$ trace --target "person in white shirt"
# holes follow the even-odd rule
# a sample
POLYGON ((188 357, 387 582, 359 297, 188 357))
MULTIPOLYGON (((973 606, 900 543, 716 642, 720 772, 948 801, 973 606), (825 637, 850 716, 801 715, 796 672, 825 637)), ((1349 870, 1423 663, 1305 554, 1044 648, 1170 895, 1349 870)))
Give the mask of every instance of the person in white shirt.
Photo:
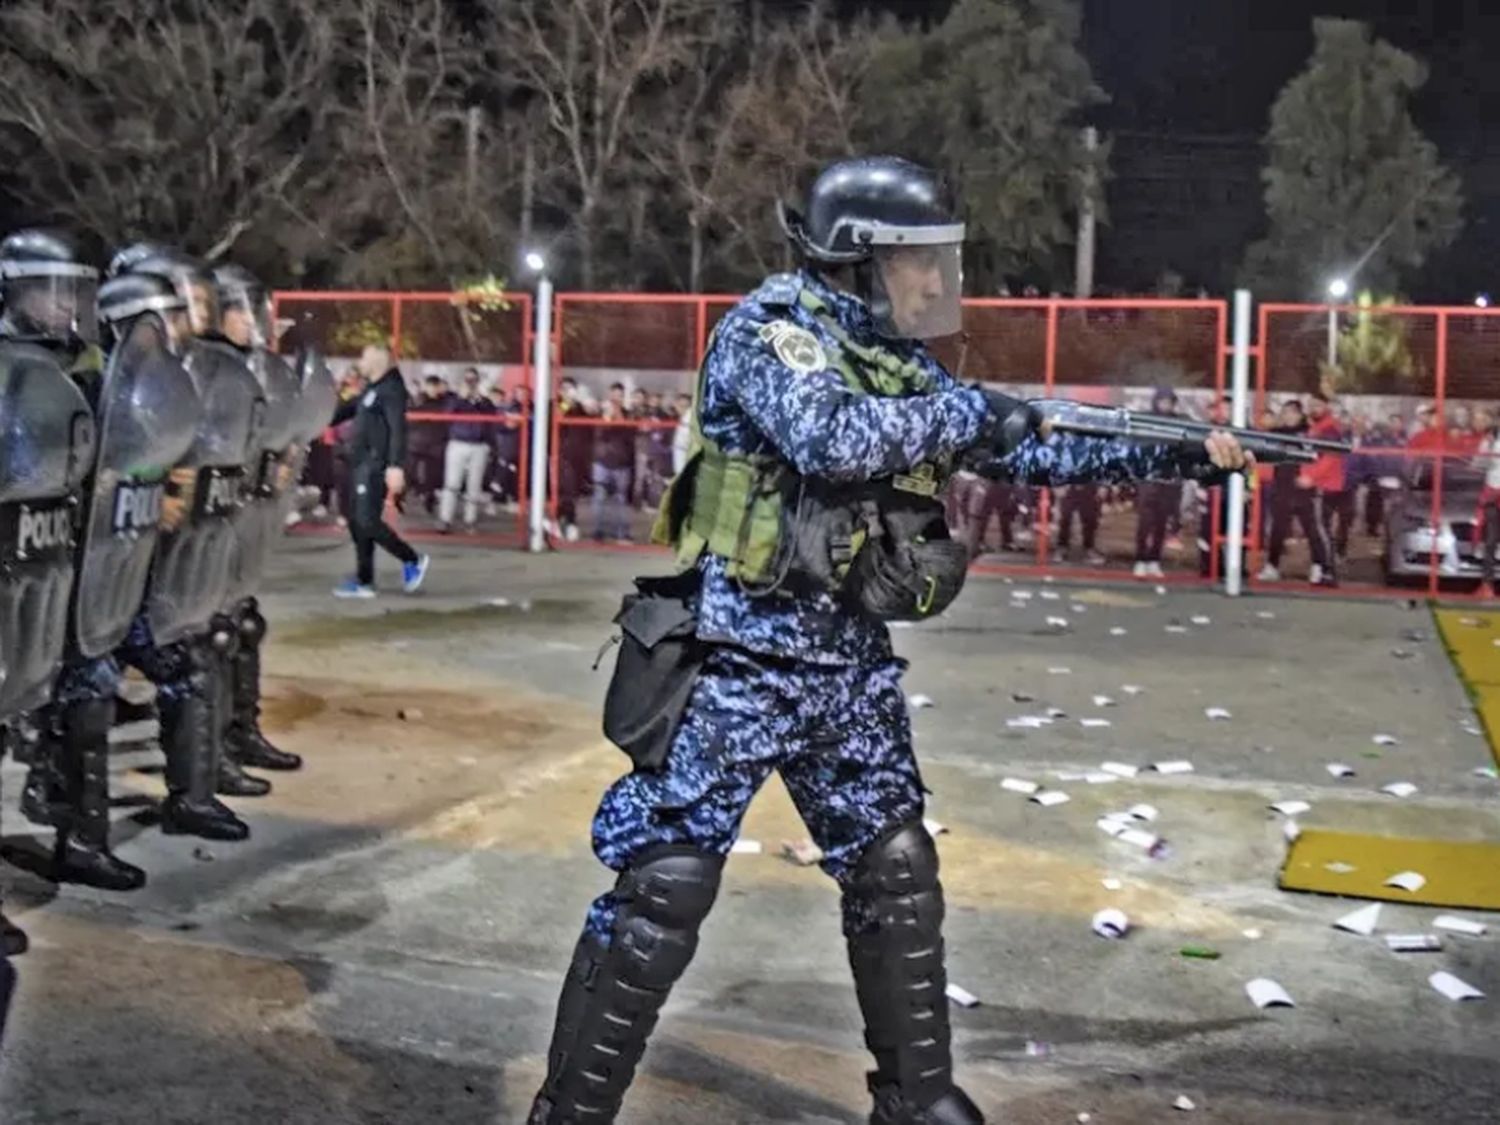
POLYGON ((689 456, 692 437, 692 423, 693 401, 691 396, 684 393, 677 396, 675 406, 678 422, 673 434, 672 451, 672 467, 674 476, 680 474, 689 456))

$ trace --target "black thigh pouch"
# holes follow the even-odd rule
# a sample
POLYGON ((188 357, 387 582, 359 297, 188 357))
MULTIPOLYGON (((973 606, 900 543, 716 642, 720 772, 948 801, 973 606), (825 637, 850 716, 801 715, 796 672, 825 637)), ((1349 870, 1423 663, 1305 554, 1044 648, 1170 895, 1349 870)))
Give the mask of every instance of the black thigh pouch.
POLYGON ((701 577, 695 569, 676 576, 636 578, 637 592, 626 596, 614 621, 620 628, 620 649, 604 703, 603 727, 606 737, 630 757, 637 770, 656 770, 663 765, 710 647, 698 639, 696 606, 701 577))

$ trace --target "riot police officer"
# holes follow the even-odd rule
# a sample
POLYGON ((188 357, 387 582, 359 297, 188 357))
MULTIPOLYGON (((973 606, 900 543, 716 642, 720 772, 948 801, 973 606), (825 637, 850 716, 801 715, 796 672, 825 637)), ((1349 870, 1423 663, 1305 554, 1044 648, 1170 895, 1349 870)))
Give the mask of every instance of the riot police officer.
POLYGON ((34 768, 24 803, 30 817, 56 825, 53 878, 120 891, 133 890, 145 883, 144 871, 113 856, 108 843, 108 741, 121 674, 114 655, 141 604, 160 530, 167 475, 190 448, 198 420, 198 398, 179 357, 188 339, 186 304, 168 278, 138 273, 108 280, 99 291, 99 313, 113 344, 106 365, 76 377, 93 410, 99 439, 85 488, 77 571, 68 617, 68 653, 41 726, 51 753, 34 768))
MULTIPOLYGON (((874 1067, 872 1125, 974 1125, 984 1117, 952 1078, 937 850, 923 823, 923 792, 886 620, 927 616, 951 602, 964 578, 965 549, 947 540, 937 493, 956 458, 1036 484, 1177 473, 1185 466, 1175 452, 1102 439, 1035 433, 1026 407, 998 393, 961 387, 921 342, 959 330, 963 227, 938 176, 896 158, 860 158, 833 165, 816 180, 804 212, 783 209, 783 226, 805 265, 798 273, 771 277, 719 323, 701 369, 694 421, 694 452, 664 502, 658 537, 674 545, 684 573, 671 585, 644 579, 618 620, 626 639, 606 704, 606 731, 635 758, 636 768, 606 791, 593 824, 594 849, 619 879, 590 909, 563 988, 544 1083, 532 1107, 531 1125, 613 1121, 667 993, 690 961, 745 808, 771 770, 779 771, 842 893, 843 929, 874 1067)), ((1244 462, 1232 439, 1216 434, 1206 452, 1228 468, 1244 462)))
MULTIPOLYGON (((81 262, 70 239, 48 232, 25 229, 0 240, 0 434, 0 552, 0 729, 44 705, 63 658, 68 593, 73 581, 78 495, 93 455, 94 428, 87 400, 66 374, 69 367, 94 344, 96 270, 81 262)), ((25 951, 25 935, 0 917, 0 953, 11 955, 25 951)), ((6 988, 11 974, 0 966, 6 988)), ((0 997, 0 1024, 5 1000, 0 997)))

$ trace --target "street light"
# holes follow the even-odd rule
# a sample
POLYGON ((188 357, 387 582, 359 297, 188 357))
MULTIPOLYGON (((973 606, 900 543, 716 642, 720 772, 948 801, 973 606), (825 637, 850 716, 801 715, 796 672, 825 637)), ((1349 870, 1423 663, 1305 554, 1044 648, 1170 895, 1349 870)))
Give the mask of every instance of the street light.
POLYGON ((1480 294, 1474 299, 1474 304, 1477 308, 1486 309, 1490 307, 1490 297, 1486 294, 1480 294))
POLYGON ((533 383, 531 398, 532 423, 530 473, 529 547, 532 552, 540 552, 546 549, 547 488, 550 475, 550 433, 553 284, 546 271, 547 263, 543 253, 533 250, 526 253, 524 260, 526 268, 538 276, 535 311, 533 383))
POLYGON ((525 264, 528 269, 534 273, 540 274, 544 272, 546 268, 546 261, 544 256, 540 252, 534 251, 529 251, 525 257, 525 264))
MULTIPOLYGON (((1337 364, 1338 317, 1336 308, 1330 307, 1328 317, 1327 363, 1331 367, 1337 364)), ((1350 290, 1350 285, 1347 279, 1339 277, 1332 280, 1328 286, 1328 294, 1334 302, 1342 301, 1348 297, 1350 290)))

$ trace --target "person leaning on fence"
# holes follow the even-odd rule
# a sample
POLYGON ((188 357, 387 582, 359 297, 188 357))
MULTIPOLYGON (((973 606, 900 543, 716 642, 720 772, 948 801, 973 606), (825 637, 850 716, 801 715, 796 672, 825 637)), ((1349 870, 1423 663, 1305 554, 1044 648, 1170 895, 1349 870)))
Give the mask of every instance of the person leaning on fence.
POLYGON ((594 445, 591 478, 593 489, 592 510, 594 522, 593 538, 598 541, 630 542, 629 502, 635 465, 636 428, 617 424, 627 419, 623 384, 615 383, 610 387, 601 417, 608 424, 594 427, 594 445))
MULTIPOLYGON (((1182 495, 1181 482, 1144 481, 1138 486, 1134 576, 1138 578, 1163 577, 1162 556, 1170 522, 1179 509, 1182 495)), ((1178 399, 1173 389, 1162 387, 1152 395, 1151 413, 1170 416, 1178 413, 1178 399)))
POLYGON ((494 424, 485 420, 496 415, 496 407, 479 389, 479 371, 471 366, 462 374, 459 391, 447 400, 446 412, 456 417, 449 425, 444 457, 444 480, 439 512, 439 531, 450 533, 457 508, 460 488, 464 497, 464 525, 470 532, 476 527, 486 472, 490 458, 494 424))

